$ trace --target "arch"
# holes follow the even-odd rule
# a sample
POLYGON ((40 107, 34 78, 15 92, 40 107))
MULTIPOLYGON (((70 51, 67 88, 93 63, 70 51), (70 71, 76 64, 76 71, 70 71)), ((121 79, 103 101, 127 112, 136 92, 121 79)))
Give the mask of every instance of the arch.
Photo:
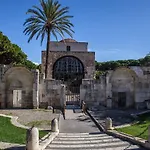
POLYGON ((31 80, 32 79, 33 81, 33 75, 32 74, 27 68, 23 67, 13 67, 9 68, 5 73, 4 76, 4 80, 6 80, 11 73, 16 71, 23 72, 29 76, 31 80))
POLYGON ((112 74, 110 78, 110 82, 112 86, 112 91, 113 105, 116 107, 134 107, 135 99, 135 81, 138 80, 138 76, 137 75, 134 71, 129 68, 125 67, 119 67, 121 68, 117 68, 112 74))
POLYGON ((19 107, 20 108, 32 108, 33 104, 32 96, 33 84, 33 74, 29 70, 24 67, 12 67, 7 70, 4 75, 5 91, 5 104, 7 108, 19 107))
POLYGON ((138 76, 135 71, 127 67, 119 67, 115 69, 110 77, 109 82, 112 82, 115 77, 116 76, 120 77, 119 76, 121 77, 121 75, 124 75, 122 76, 127 75, 131 77, 135 79, 133 80, 137 80, 138 78, 138 76))
POLYGON ((68 55, 66 56, 60 57, 60 58, 56 60, 53 66, 53 77, 54 79, 66 81, 71 80, 82 80, 84 77, 84 66, 81 60, 74 56, 68 55))

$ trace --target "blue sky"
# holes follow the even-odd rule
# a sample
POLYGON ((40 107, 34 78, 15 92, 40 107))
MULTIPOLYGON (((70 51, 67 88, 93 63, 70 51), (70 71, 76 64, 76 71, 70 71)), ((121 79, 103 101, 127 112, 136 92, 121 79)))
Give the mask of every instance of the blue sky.
MULTIPOLYGON (((70 7, 70 15, 73 15, 75 17, 71 20, 75 26, 74 28, 75 32, 74 37, 77 41, 85 41, 89 43, 89 51, 96 51, 96 61, 105 61, 123 59, 137 59, 143 57, 150 52, 150 0, 86 0, 59 0, 62 5, 70 7)), ((28 37, 23 34, 23 24, 28 15, 26 15, 26 11, 34 5, 39 5, 39 0, 1 0, 0 7, 0 31, 7 35, 12 42, 20 46, 24 52, 28 55, 28 58, 34 62, 41 63, 41 50, 44 50, 46 45, 45 43, 41 46, 39 41, 33 40, 29 43, 27 43, 28 37)))

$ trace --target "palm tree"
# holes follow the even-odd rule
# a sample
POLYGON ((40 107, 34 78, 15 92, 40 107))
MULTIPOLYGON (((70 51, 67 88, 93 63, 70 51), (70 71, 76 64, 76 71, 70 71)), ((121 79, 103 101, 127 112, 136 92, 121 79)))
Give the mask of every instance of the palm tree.
POLYGON ((40 36, 41 40, 41 45, 46 35, 47 38, 46 55, 45 74, 46 79, 47 77, 48 65, 49 49, 49 45, 51 36, 53 35, 56 40, 58 41, 58 36, 60 36, 63 40, 65 37, 65 35, 69 35, 71 37, 74 32, 72 29, 73 25, 70 21, 70 20, 73 16, 68 15, 69 11, 69 7, 62 7, 60 3, 56 0, 40 0, 40 7, 36 6, 32 6, 32 9, 28 9, 27 14, 30 14, 30 17, 25 20, 24 24, 25 28, 23 32, 26 34, 24 35, 29 35, 28 43, 29 42, 30 42, 35 35, 36 37, 36 41, 40 36))

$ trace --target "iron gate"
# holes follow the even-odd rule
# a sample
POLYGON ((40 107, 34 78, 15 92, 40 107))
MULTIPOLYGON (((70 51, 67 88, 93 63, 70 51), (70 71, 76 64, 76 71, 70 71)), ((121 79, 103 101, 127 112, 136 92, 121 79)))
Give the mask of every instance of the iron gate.
POLYGON ((66 96, 65 94, 66 98, 66 105, 79 105, 80 103, 80 86, 70 86, 66 85, 66 96))
POLYGON ((61 80, 66 86, 66 95, 65 93, 66 99, 66 105, 78 105, 80 101, 80 86, 84 77, 84 67, 81 61, 77 58, 73 56, 65 56, 60 58, 54 63, 53 70, 53 78, 57 80, 61 80))

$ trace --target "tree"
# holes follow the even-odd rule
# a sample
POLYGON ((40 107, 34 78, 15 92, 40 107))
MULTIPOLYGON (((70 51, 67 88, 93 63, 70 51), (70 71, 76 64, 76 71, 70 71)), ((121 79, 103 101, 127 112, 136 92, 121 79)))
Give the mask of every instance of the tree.
POLYGON ((8 64, 10 64, 14 66, 24 66, 29 69, 38 69, 38 66, 34 64, 34 63, 27 59, 27 56, 18 45, 11 43, 11 42, 7 36, 3 35, 2 31, 1 33, 0 31, 0 64, 10 65, 8 64))
POLYGON ((7 64, 20 63, 27 59, 27 55, 23 52, 22 52, 21 48, 17 45, 16 44, 12 44, 10 40, 9 40, 7 36, 6 36, 2 34, 4 33, 0 32, 0 64, 7 64))
POLYGON ((27 14, 29 14, 31 15, 24 23, 25 28, 23 32, 26 34, 24 35, 29 35, 28 43, 35 35, 36 37, 36 41, 40 36, 41 38, 41 45, 46 35, 47 37, 46 55, 45 74, 46 79, 47 77, 48 60, 49 54, 48 56, 49 50, 49 46, 51 35, 53 35, 56 39, 58 42, 58 34, 63 40, 66 34, 70 36, 71 37, 74 32, 72 29, 73 25, 70 21, 70 20, 73 16, 68 15, 69 11, 69 7, 62 7, 60 3, 56 0, 50 0, 44 1, 46 0, 40 0, 40 7, 36 6, 33 6, 32 9, 28 9, 27 14))

